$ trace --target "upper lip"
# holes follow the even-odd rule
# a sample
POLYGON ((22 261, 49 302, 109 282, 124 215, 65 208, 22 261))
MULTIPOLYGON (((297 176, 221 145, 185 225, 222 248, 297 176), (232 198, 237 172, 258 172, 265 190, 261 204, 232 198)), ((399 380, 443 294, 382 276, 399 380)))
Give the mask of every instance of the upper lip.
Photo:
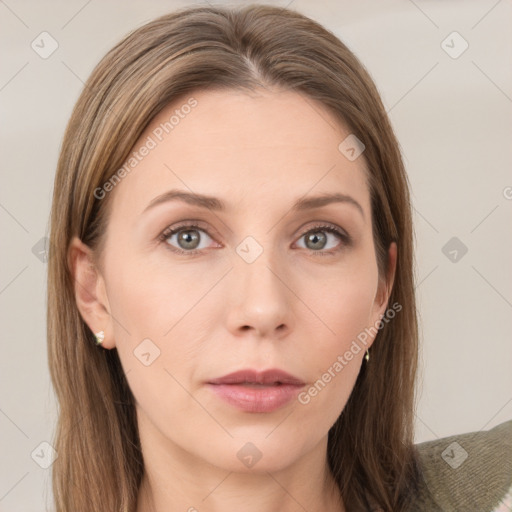
POLYGON ((269 369, 261 372, 253 369, 243 369, 209 381, 210 384, 232 384, 247 383, 266 384, 270 385, 275 384, 287 384, 304 386, 304 382, 298 378, 280 369, 269 369))

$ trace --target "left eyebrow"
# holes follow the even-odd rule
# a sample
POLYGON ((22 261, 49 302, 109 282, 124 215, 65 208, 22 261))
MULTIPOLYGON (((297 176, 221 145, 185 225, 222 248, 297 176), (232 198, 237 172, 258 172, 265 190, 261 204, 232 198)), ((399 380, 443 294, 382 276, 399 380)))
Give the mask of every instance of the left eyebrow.
POLYGON ((321 207, 333 203, 345 203, 353 205, 361 214, 364 220, 365 217, 364 211, 360 203, 351 196, 345 194, 335 193, 329 193, 300 199, 295 202, 292 208, 293 211, 302 211, 308 209, 320 208, 321 207))

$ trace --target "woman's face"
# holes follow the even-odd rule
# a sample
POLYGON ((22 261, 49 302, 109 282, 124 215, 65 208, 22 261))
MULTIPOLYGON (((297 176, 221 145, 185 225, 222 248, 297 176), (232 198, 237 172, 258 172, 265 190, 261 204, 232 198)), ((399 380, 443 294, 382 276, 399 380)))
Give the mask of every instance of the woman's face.
POLYGON ((386 287, 379 281, 373 240, 369 191, 365 178, 364 154, 354 160, 350 138, 339 150, 339 145, 350 135, 323 106, 296 93, 260 91, 250 95, 234 91, 197 92, 165 109, 155 118, 132 150, 137 153, 111 191, 108 185, 100 193, 114 194, 101 269, 99 297, 108 313, 92 328, 106 331, 105 349, 116 347, 136 402, 142 446, 151 444, 187 460, 198 458, 231 471, 268 471, 286 467, 322 443, 347 402, 372 335, 362 344, 357 337, 380 320, 388 299, 386 287), (208 384, 213 380, 242 369, 280 369, 296 377, 303 385, 208 384), (339 194, 341 201, 312 200, 339 194), (179 191, 184 199, 171 198, 170 191, 179 191), (191 200, 193 195, 216 198, 191 200))

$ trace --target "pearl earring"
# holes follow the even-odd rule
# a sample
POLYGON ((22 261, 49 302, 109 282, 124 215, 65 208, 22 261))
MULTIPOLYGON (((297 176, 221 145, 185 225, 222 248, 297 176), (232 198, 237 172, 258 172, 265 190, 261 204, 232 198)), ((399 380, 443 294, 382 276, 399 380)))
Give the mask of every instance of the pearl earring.
POLYGON ((96 341, 96 345, 101 345, 104 340, 105 336, 104 330, 99 332, 95 334, 96 341))

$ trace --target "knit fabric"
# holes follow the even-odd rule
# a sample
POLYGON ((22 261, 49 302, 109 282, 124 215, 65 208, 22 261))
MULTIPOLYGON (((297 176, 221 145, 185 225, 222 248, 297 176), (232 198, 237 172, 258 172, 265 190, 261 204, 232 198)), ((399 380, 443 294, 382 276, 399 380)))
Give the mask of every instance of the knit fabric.
POLYGON ((456 435, 416 445, 420 456, 423 479, 418 496, 411 508, 411 512, 512 512, 512 420, 501 424, 488 431, 480 431, 456 435))

